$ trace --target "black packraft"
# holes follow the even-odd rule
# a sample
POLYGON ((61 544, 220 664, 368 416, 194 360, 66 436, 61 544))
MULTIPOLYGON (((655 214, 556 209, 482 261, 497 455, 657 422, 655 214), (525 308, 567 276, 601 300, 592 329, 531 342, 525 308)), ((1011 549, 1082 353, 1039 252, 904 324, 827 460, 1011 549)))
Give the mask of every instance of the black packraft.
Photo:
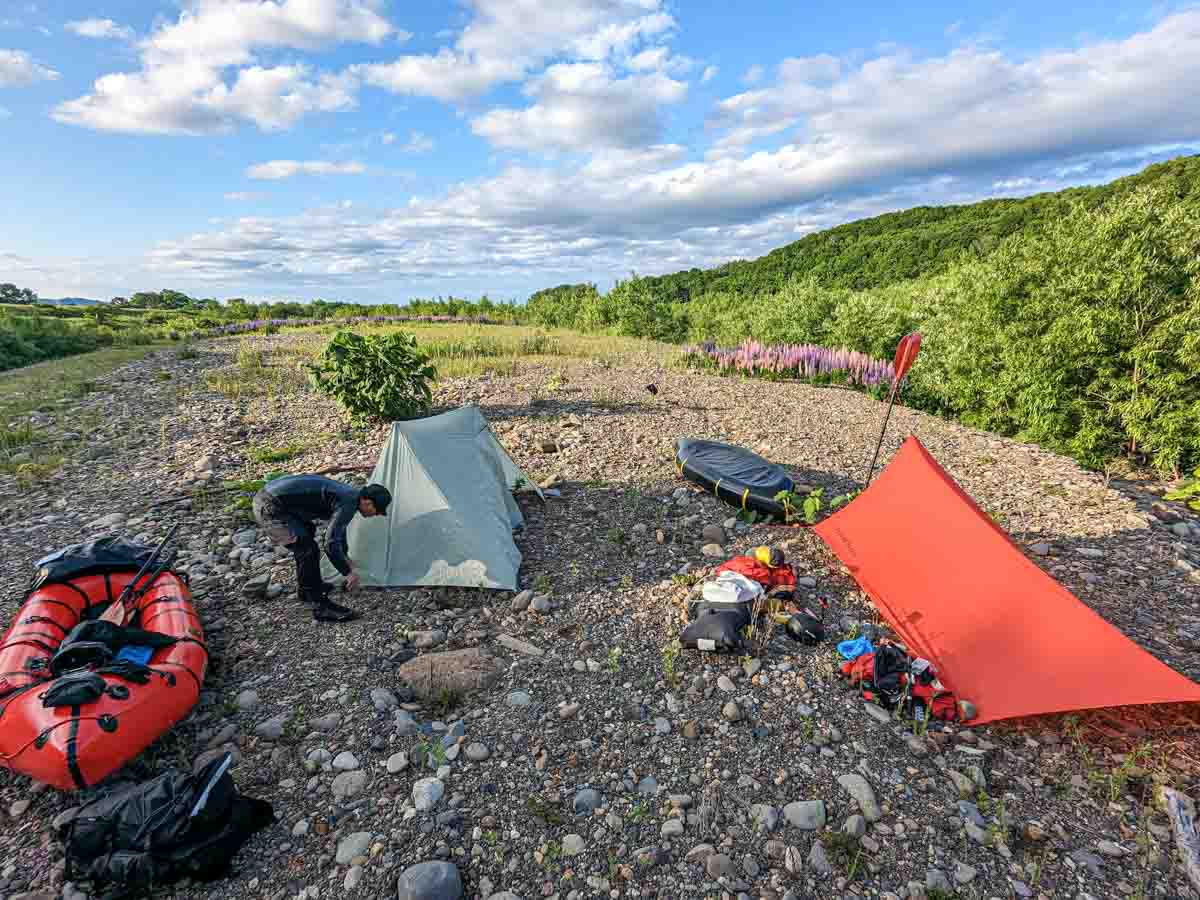
POLYGON ((66 850, 66 877, 70 880, 90 880, 106 899, 132 896, 186 878, 207 882, 227 876, 232 858, 253 834, 276 820, 270 803, 239 794, 228 771, 233 758, 227 753, 192 776, 172 769, 145 783, 127 782, 110 788, 82 809, 76 818, 60 828, 58 835, 66 850))

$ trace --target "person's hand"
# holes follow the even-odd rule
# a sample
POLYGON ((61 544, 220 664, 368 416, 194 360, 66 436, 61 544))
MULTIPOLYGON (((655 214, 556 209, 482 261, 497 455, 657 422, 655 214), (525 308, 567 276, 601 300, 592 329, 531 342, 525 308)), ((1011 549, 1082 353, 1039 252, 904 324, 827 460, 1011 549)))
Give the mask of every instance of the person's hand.
POLYGON ((360 582, 360 578, 358 574, 353 572, 345 578, 345 587, 347 591, 352 591, 356 590, 360 582))

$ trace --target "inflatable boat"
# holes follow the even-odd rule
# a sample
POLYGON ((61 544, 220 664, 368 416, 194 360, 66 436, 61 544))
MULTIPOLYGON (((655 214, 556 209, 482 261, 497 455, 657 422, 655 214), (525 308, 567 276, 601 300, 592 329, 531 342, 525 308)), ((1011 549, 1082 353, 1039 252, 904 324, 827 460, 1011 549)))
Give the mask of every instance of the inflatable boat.
POLYGON ((131 760, 189 712, 196 704, 209 661, 203 631, 184 577, 166 567, 146 574, 135 584, 125 625, 97 621, 136 577, 154 550, 119 538, 108 537, 64 549, 38 562, 39 574, 0 644, 0 766, 67 792, 97 784, 131 760))
POLYGON ((752 510, 783 520, 785 511, 782 504, 774 499, 779 492, 794 490, 794 482, 782 468, 744 448, 716 441, 681 438, 676 443, 676 467, 684 478, 714 492, 718 498, 740 509, 752 510))

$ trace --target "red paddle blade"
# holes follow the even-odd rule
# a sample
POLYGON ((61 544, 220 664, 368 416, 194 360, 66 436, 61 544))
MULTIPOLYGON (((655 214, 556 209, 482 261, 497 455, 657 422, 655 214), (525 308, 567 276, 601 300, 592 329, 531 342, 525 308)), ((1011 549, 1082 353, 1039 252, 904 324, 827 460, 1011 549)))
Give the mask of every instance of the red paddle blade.
POLYGON ((895 378, 894 383, 899 383, 910 369, 918 354, 921 342, 921 333, 913 332, 903 338, 898 345, 894 361, 895 378))

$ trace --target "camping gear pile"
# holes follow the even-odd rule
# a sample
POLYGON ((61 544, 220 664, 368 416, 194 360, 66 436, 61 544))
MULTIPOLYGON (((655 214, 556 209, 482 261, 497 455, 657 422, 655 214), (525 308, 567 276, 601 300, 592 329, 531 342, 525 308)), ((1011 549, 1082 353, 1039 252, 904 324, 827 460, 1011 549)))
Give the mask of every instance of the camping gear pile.
POLYGON ((129 781, 111 785, 59 829, 57 836, 65 849, 67 880, 90 880, 106 900, 150 892, 188 877, 205 883, 228 875, 232 858, 253 834, 275 821, 274 809, 268 802, 240 795, 229 772, 233 756, 228 753, 211 761, 195 775, 172 769, 144 783, 129 781))
POLYGON ((796 574, 779 548, 755 547, 753 555, 734 557, 716 568, 713 579, 702 585, 699 600, 689 607, 689 623, 680 635, 680 647, 704 651, 732 653, 742 651, 748 644, 747 632, 765 616, 774 624, 783 625, 788 635, 805 644, 814 645, 824 639, 823 622, 810 611, 795 605, 796 574))
POLYGON ((37 578, 0 644, 0 765, 62 790, 74 790, 98 783, 138 754, 193 709, 206 674, 208 660, 203 631, 184 577, 170 570, 171 558, 160 559, 165 540, 156 550, 112 535, 89 542, 73 545, 40 560, 37 578))
POLYGON ((919 721, 930 719, 952 721, 959 717, 957 698, 938 679, 936 670, 928 660, 912 656, 901 646, 887 639, 881 639, 875 647, 864 637, 838 644, 838 651, 849 660, 841 666, 841 671, 851 684, 860 687, 863 699, 919 721))

